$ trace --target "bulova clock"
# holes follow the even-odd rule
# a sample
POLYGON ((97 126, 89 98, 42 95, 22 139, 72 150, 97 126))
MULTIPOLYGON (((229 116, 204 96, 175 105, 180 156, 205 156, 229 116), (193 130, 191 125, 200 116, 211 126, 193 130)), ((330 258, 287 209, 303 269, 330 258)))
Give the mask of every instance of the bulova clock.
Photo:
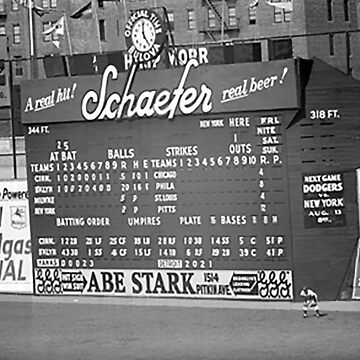
POLYGON ((151 60, 158 56, 162 50, 166 39, 166 32, 164 24, 159 14, 154 11, 147 9, 141 9, 134 11, 127 21, 125 28, 125 41, 129 52, 132 56, 134 61, 139 63, 151 60))

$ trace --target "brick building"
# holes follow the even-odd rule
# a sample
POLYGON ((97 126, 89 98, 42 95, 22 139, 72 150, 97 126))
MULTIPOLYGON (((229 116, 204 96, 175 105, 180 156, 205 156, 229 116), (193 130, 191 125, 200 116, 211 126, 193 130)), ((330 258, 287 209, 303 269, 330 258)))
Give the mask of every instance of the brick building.
MULTIPOLYGON (((4 59, 0 65, 2 80, 0 90, 5 94, 8 90, 6 83, 10 59, 12 66, 12 75, 13 83, 18 85, 22 80, 46 76, 43 58, 52 55, 68 55, 87 54, 121 51, 126 49, 123 34, 125 23, 132 10, 146 7, 157 8, 160 13, 165 7, 176 45, 186 44, 196 46, 207 44, 247 44, 247 55, 240 61, 264 61, 294 57, 309 58, 317 57, 355 78, 360 78, 360 54, 358 29, 359 5, 357 0, 201 0, 32 0, 36 8, 29 14, 28 4, 31 0, 0 0, 0 59, 4 59), (63 17, 64 24, 64 35, 53 33, 43 34, 63 17), (70 17, 76 13, 80 15, 76 18, 70 17)), ((21 125, 11 129, 10 92, 0 104, 0 136, 10 137, 12 131, 21 136, 21 125)), ((75 63, 70 61, 70 65, 79 66, 79 62, 75 63)), ((16 110, 12 117, 17 117, 16 110)))
MULTIPOLYGON (((132 10, 143 7, 166 7, 176 44, 192 44, 196 45, 212 42, 246 42, 255 43, 257 49, 255 58, 263 61, 287 57, 297 57, 308 58, 317 57, 346 72, 352 72, 353 76, 358 77, 360 52, 357 31, 358 25, 357 0, 323 0, 319 1, 305 0, 298 1, 232 0, 185 0, 181 1, 169 0, 73 0, 69 1, 59 0, 33 0, 37 9, 30 18, 27 8, 19 4, 27 0, 0 0, 0 42, 8 37, 10 49, 9 54, 14 63, 14 78, 16 83, 31 76, 30 58, 32 46, 34 56, 39 58, 51 54, 73 54, 125 50, 123 34, 125 21, 132 10), (65 31, 64 36, 53 34, 44 36, 43 32, 56 22, 65 14, 65 31), (93 15, 72 19, 71 15, 82 9, 88 4, 92 5, 93 15), (283 9, 275 5, 281 3, 291 4, 292 10, 283 9), (33 23, 33 43, 31 46, 29 21, 33 23), (60 45, 58 49, 53 43, 58 40, 60 45)), ((2 45, 0 58, 7 59, 8 55, 2 45)), ((44 75, 39 62, 39 77, 44 75)))

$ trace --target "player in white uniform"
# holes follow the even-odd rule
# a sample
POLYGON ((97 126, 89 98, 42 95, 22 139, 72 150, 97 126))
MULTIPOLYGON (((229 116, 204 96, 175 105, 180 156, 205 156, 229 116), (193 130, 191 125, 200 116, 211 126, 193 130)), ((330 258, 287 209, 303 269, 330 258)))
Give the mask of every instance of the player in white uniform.
POLYGON ((303 308, 303 317, 305 318, 307 317, 307 313, 309 309, 313 309, 314 310, 317 317, 320 317, 318 297, 316 293, 310 289, 304 286, 301 291, 300 294, 304 299, 303 308))

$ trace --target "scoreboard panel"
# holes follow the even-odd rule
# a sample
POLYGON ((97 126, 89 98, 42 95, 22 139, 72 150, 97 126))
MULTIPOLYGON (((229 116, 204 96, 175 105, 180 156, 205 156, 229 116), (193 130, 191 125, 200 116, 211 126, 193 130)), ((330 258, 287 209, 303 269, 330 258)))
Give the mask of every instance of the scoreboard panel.
POLYGON ((36 293, 74 293, 98 282, 96 270, 105 273, 120 269, 130 276, 135 290, 134 271, 140 269, 163 273, 195 274, 216 284, 222 275, 230 287, 231 297, 259 296, 259 277, 263 277, 268 291, 272 286, 279 292, 282 283, 287 285, 286 298, 291 298, 292 275, 289 194, 287 179, 285 125, 291 122, 294 111, 274 111, 207 115, 179 116, 172 120, 157 118, 117 121, 60 123, 28 126, 26 138, 31 217, 36 293), (54 285, 47 287, 43 284, 47 281, 54 285))
POLYGON ((34 276, 34 292, 39 295, 79 295, 169 296, 244 299, 287 300, 293 299, 293 271, 286 141, 285 130, 291 123, 300 106, 298 71, 298 61, 293 59, 270 62, 202 67, 196 59, 190 59, 183 68, 137 72, 133 66, 128 74, 118 73, 114 65, 109 65, 100 76, 65 77, 24 82, 22 86, 22 121, 26 128, 26 146, 34 276))

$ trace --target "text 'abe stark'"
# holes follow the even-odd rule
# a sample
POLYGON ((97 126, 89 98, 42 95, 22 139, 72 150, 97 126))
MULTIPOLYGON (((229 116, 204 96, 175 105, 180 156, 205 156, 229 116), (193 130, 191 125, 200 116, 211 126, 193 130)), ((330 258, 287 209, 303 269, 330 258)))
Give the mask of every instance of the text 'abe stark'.
POLYGON ((118 76, 117 68, 111 64, 106 68, 102 77, 101 85, 99 95, 95 90, 91 90, 86 93, 82 100, 82 115, 86 120, 119 119, 123 118, 161 116, 169 119, 173 118, 177 109, 183 114, 187 115, 192 113, 201 106, 202 113, 209 113, 212 109, 212 91, 206 84, 202 83, 199 90, 194 87, 185 88, 185 83, 189 74, 191 67, 197 67, 200 63, 195 59, 190 59, 185 67, 177 87, 171 91, 167 89, 151 90, 144 90, 140 94, 136 95, 130 92, 131 86, 134 80, 135 74, 134 66, 130 71, 130 73, 122 95, 117 92, 107 94, 108 83, 110 79, 116 80, 118 76), (89 104, 96 105, 94 110, 89 110, 89 104))

